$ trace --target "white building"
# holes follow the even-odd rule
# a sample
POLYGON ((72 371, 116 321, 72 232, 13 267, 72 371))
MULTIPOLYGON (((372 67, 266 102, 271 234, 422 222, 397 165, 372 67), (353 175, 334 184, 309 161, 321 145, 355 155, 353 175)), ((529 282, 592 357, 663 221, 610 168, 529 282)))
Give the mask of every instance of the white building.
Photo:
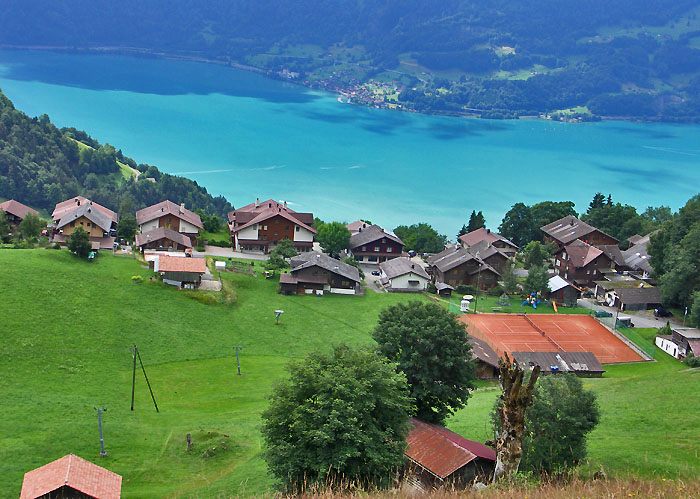
POLYGON ((424 291, 430 281, 430 277, 422 266, 405 257, 399 257, 380 263, 379 268, 383 280, 389 287, 391 291, 400 292, 424 291))

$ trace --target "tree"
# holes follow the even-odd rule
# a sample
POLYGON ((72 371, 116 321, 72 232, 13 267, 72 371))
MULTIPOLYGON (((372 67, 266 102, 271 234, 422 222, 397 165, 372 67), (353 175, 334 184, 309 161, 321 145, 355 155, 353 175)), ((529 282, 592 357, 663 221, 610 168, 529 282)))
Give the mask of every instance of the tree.
POLYGON ((372 334, 379 346, 379 351, 398 366, 399 371, 405 373, 416 404, 418 418, 425 421, 440 424, 455 410, 465 406, 470 395, 470 390, 474 388, 475 372, 473 364, 464 360, 471 358, 471 348, 465 326, 445 309, 435 304, 413 302, 391 306, 381 312, 378 323, 372 334))
POLYGON ((222 225, 221 220, 214 214, 210 215, 212 216, 204 217, 203 221, 204 223, 204 227, 207 232, 214 233, 221 231, 222 225))
POLYGON ((532 220, 532 215, 529 207, 522 203, 515 203, 505 215, 499 228, 499 233, 517 245, 523 247, 529 242, 536 239, 535 234, 535 229, 532 220))
POLYGON ((93 247, 90 242, 89 235, 82 227, 77 227, 69 237, 68 246, 69 250, 78 256, 83 258, 87 257, 93 247))
POLYGON ((550 291, 549 282, 549 277, 547 269, 541 266, 534 266, 529 269, 527 277, 524 284, 524 293, 534 293, 540 296, 550 291))
POLYGON ((512 259, 508 259, 506 263, 503 268, 502 275, 502 280, 503 286, 505 293, 509 294, 513 294, 517 293, 519 289, 519 285, 517 277, 514 272, 514 267, 512 259))
POLYGON ((347 257, 342 259, 343 262, 354 267, 358 269, 360 277, 360 278, 364 279, 365 275, 358 261, 350 257, 347 257))
POLYGON ((332 256, 341 254, 340 253, 349 247, 350 233, 345 224, 338 222, 323 223, 318 229, 317 239, 324 252, 332 256))
POLYGON ((464 224, 457 234, 457 239, 459 239, 459 237, 468 233, 467 225, 465 224, 464 224))
POLYGON ((5 211, 0 208, 0 242, 5 243, 10 242, 11 238, 10 234, 11 230, 5 211))
POLYGON ((270 405, 262 414, 262 435, 268 447, 264 455, 270 470, 288 492, 297 492, 305 485, 319 484, 341 485, 341 481, 387 485, 394 471, 402 465, 409 418, 412 407, 405 376, 396 371, 396 366, 369 349, 355 349, 340 344, 329 353, 312 353, 304 360, 293 362, 288 366, 289 378, 276 384, 270 399, 270 405))
POLYGON ((38 238, 44 225, 39 217, 33 213, 28 213, 21 222, 20 227, 20 231, 25 239, 32 241, 38 238))
POLYGON ((278 254, 284 258, 291 258, 298 255, 298 253, 291 240, 287 239, 279 241, 272 252, 278 254))
POLYGON ((690 309, 690 313, 688 318, 690 323, 696 327, 700 327, 700 291, 695 291, 692 296, 692 306, 690 309))
POLYGON ((443 251, 447 241, 447 237, 438 233, 433 227, 426 223, 419 223, 408 226, 402 225, 395 228, 394 233, 404 242, 407 250, 413 250, 419 253, 437 253, 443 251))
POLYGON ((130 215, 122 217, 119 222, 117 230, 117 236, 127 241, 133 241, 136 233, 137 225, 135 217, 130 215))
POLYGON ((530 241, 524 249, 524 265, 526 269, 533 267, 543 266, 546 261, 550 256, 542 244, 538 241, 530 241))
POLYGON ((486 227, 485 218, 481 210, 477 214, 474 209, 470 216, 467 227, 467 232, 471 232, 478 229, 486 227))
POLYGON ((282 270, 287 268, 288 264, 280 254, 273 251, 269 255, 268 259, 263 265, 265 269, 269 271, 282 270))
POLYGON ((568 468, 576 467, 586 456, 586 436, 593 430, 600 420, 600 414, 595 394, 591 391, 584 390, 582 382, 574 373, 562 373, 556 375, 543 377, 539 379, 534 392, 532 405, 526 410, 525 435, 523 442, 523 456, 520 469, 547 474, 564 471, 568 468))
POLYGON ((587 212, 589 214, 594 210, 603 207, 605 202, 605 197, 602 193, 598 192, 594 195, 593 199, 589 205, 587 212))

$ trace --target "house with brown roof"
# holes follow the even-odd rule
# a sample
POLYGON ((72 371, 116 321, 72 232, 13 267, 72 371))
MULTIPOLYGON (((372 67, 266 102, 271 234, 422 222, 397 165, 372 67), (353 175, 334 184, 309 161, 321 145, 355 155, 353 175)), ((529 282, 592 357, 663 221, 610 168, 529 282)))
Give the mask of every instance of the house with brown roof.
POLYGON ((165 283, 182 287, 197 287, 201 283, 202 277, 207 272, 206 262, 205 258, 171 256, 165 255, 160 255, 153 260, 153 270, 160 275, 165 283))
POLYGON ((135 239, 135 243, 142 251, 146 250, 167 251, 184 251, 193 247, 192 243, 189 237, 166 227, 159 227, 144 233, 137 233, 135 239))
POLYGON ((157 228, 164 227, 189 237, 192 243, 196 243, 199 231, 203 226, 199 215, 185 208, 184 203, 179 205, 169 200, 166 200, 143 209, 136 212, 136 220, 139 233, 147 233, 157 228))
POLYGON ((469 252, 479 258, 497 271, 499 274, 502 273, 505 266, 509 259, 512 258, 513 253, 504 253, 501 249, 490 242, 483 240, 475 244, 466 248, 469 252))
POLYGON ((72 454, 70 454, 26 473, 23 482, 19 499, 58 498, 85 498, 108 499, 119 499, 121 494, 122 477, 119 475, 72 454))
POLYGON ((257 198, 255 202, 228 213, 229 230, 232 244, 237 251, 268 254, 281 240, 290 240, 299 253, 312 251, 314 237, 318 232, 313 228, 314 218, 312 213, 299 213, 288 207, 286 201, 281 203, 270 199, 261 203, 257 198))
POLYGON ((52 241, 61 245, 66 245, 70 237, 76 229, 81 228, 87 233, 94 249, 98 249, 109 250, 113 249, 114 237, 110 236, 113 230, 114 221, 110 214, 96 206, 90 200, 75 205, 74 209, 67 211, 63 209, 61 218, 56 223, 55 231, 52 241))
POLYGON ((346 223, 346 228, 350 231, 351 235, 353 235, 365 229, 371 225, 371 224, 361 220, 357 220, 357 221, 347 224, 346 223))
POLYGON ((17 228, 20 224, 27 214, 31 213, 37 216, 40 214, 35 210, 15 200, 8 200, 0 204, 0 212, 4 212, 5 215, 11 227, 17 228))
POLYGON ((563 372, 569 372, 581 376, 600 377, 605 371, 602 365, 595 355, 591 352, 553 352, 513 351, 511 355, 515 363, 519 364, 524 370, 532 369, 536 366, 540 366, 542 374, 547 374, 563 372))
POLYGON ((647 249, 652 233, 636 240, 633 246, 621 253, 627 269, 649 275, 653 274, 654 270, 650 263, 647 249))
POLYGON ((468 440, 458 434, 440 426, 423 422, 411 417, 409 434, 406 440, 408 447, 405 453, 408 461, 404 482, 404 487, 420 492, 426 492, 443 486, 468 487, 477 480, 488 482, 494 471, 496 454, 494 450, 481 443, 468 440))
POLYGON ((474 336, 469 335, 468 338, 471 345, 472 359, 476 365, 476 374, 479 379, 494 379, 498 377, 499 358, 497 353, 492 349, 488 343, 474 336))
POLYGON ((77 196, 56 204, 56 205, 52 213, 52 221, 57 222, 69 213, 82 206, 89 204, 93 208, 107 216, 111 221, 111 228, 115 228, 118 222, 118 215, 113 211, 82 196, 77 196))
POLYGON ((493 247, 497 248, 503 253, 511 257, 518 251, 519 247, 514 243, 503 236, 493 232, 489 229, 484 228, 480 228, 459 237, 459 242, 463 247, 468 248, 483 242, 490 243, 493 247))
POLYGON ((334 259, 323 253, 315 252, 306 252, 292 258, 290 271, 280 275, 280 290, 282 294, 355 294, 359 292, 361 280, 358 269, 339 260, 334 259))
POLYGON ((672 335, 658 335, 655 340, 656 345, 670 355, 678 359, 683 359, 691 353, 695 356, 700 356, 700 330, 695 328, 685 327, 679 327, 677 326, 672 328, 672 335))
POLYGON ((617 245, 619 241, 613 237, 586 223, 573 216, 569 215, 540 228, 545 233, 544 240, 547 242, 554 242, 560 249, 577 240, 594 246, 601 245, 617 245))
POLYGON ((497 283, 500 276, 499 272, 485 262, 479 257, 473 254, 469 250, 459 246, 453 246, 429 258, 428 263, 430 273, 436 283, 444 283, 451 286, 466 285, 474 286, 484 290, 493 288, 497 283))
POLYGON ((612 264, 611 260, 603 251, 580 240, 575 240, 560 249, 555 255, 555 263, 554 268, 556 274, 573 283, 579 286, 591 286, 595 281, 600 279, 602 270, 609 270, 612 264))
POLYGON ((394 258, 400 257, 403 251, 404 243, 399 237, 377 225, 371 225, 365 228, 360 227, 356 233, 350 237, 349 248, 352 257, 358 262, 370 264, 378 264, 394 258))
POLYGON ((405 257, 398 257, 378 264, 382 279, 390 292, 419 292, 425 290, 431 278, 421 265, 405 257))

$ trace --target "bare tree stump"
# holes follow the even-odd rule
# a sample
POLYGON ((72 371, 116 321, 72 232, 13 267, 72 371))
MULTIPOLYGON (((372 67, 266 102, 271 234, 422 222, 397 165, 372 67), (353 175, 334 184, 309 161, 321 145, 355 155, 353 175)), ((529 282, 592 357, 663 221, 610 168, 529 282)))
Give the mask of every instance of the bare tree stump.
POLYGON ((185 450, 189 451, 192 446, 192 441, 191 434, 189 433, 186 435, 187 449, 185 450))
POLYGON ((504 478, 511 480, 517 473, 522 456, 522 441, 525 428, 525 411, 531 405, 535 384, 539 375, 540 367, 535 365, 527 385, 523 387, 524 372, 521 367, 508 359, 507 356, 499 360, 499 380, 502 387, 501 404, 499 411, 501 426, 500 432, 497 434, 496 445, 497 459, 493 479, 494 483, 504 478))

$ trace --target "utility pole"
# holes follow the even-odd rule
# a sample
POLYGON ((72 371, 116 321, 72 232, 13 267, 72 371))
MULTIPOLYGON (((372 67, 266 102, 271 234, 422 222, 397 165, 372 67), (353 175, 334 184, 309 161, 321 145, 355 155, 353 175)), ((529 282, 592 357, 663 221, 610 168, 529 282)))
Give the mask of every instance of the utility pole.
MULTIPOLYGON (((474 313, 477 314, 478 312, 477 308, 478 302, 478 298, 480 282, 480 273, 482 265, 482 263, 479 263, 477 282, 477 285, 475 295, 475 300, 474 313)), ((478 261, 479 257, 479 252, 478 250, 475 256, 478 261)))
POLYGON ((686 319, 688 311, 688 307, 686 305, 684 315, 683 325, 684 327, 686 323, 686 319))
POLYGON ((136 345, 134 345, 134 350, 132 355, 133 359, 133 364, 132 385, 131 406, 131 411, 135 410, 134 409, 134 402, 135 388, 136 366, 136 359, 137 361, 136 354, 136 345))
POLYGON ((100 409, 96 407, 94 409, 97 411, 100 436, 101 450, 100 456, 102 457, 106 457, 107 455, 104 445, 103 429, 102 422, 102 412, 106 412, 107 410, 106 408, 100 409))
POLYGON ((239 350, 243 347, 239 346, 235 346, 233 347, 236 351, 236 358, 237 362, 238 374, 240 377, 241 373, 239 356, 239 350))

